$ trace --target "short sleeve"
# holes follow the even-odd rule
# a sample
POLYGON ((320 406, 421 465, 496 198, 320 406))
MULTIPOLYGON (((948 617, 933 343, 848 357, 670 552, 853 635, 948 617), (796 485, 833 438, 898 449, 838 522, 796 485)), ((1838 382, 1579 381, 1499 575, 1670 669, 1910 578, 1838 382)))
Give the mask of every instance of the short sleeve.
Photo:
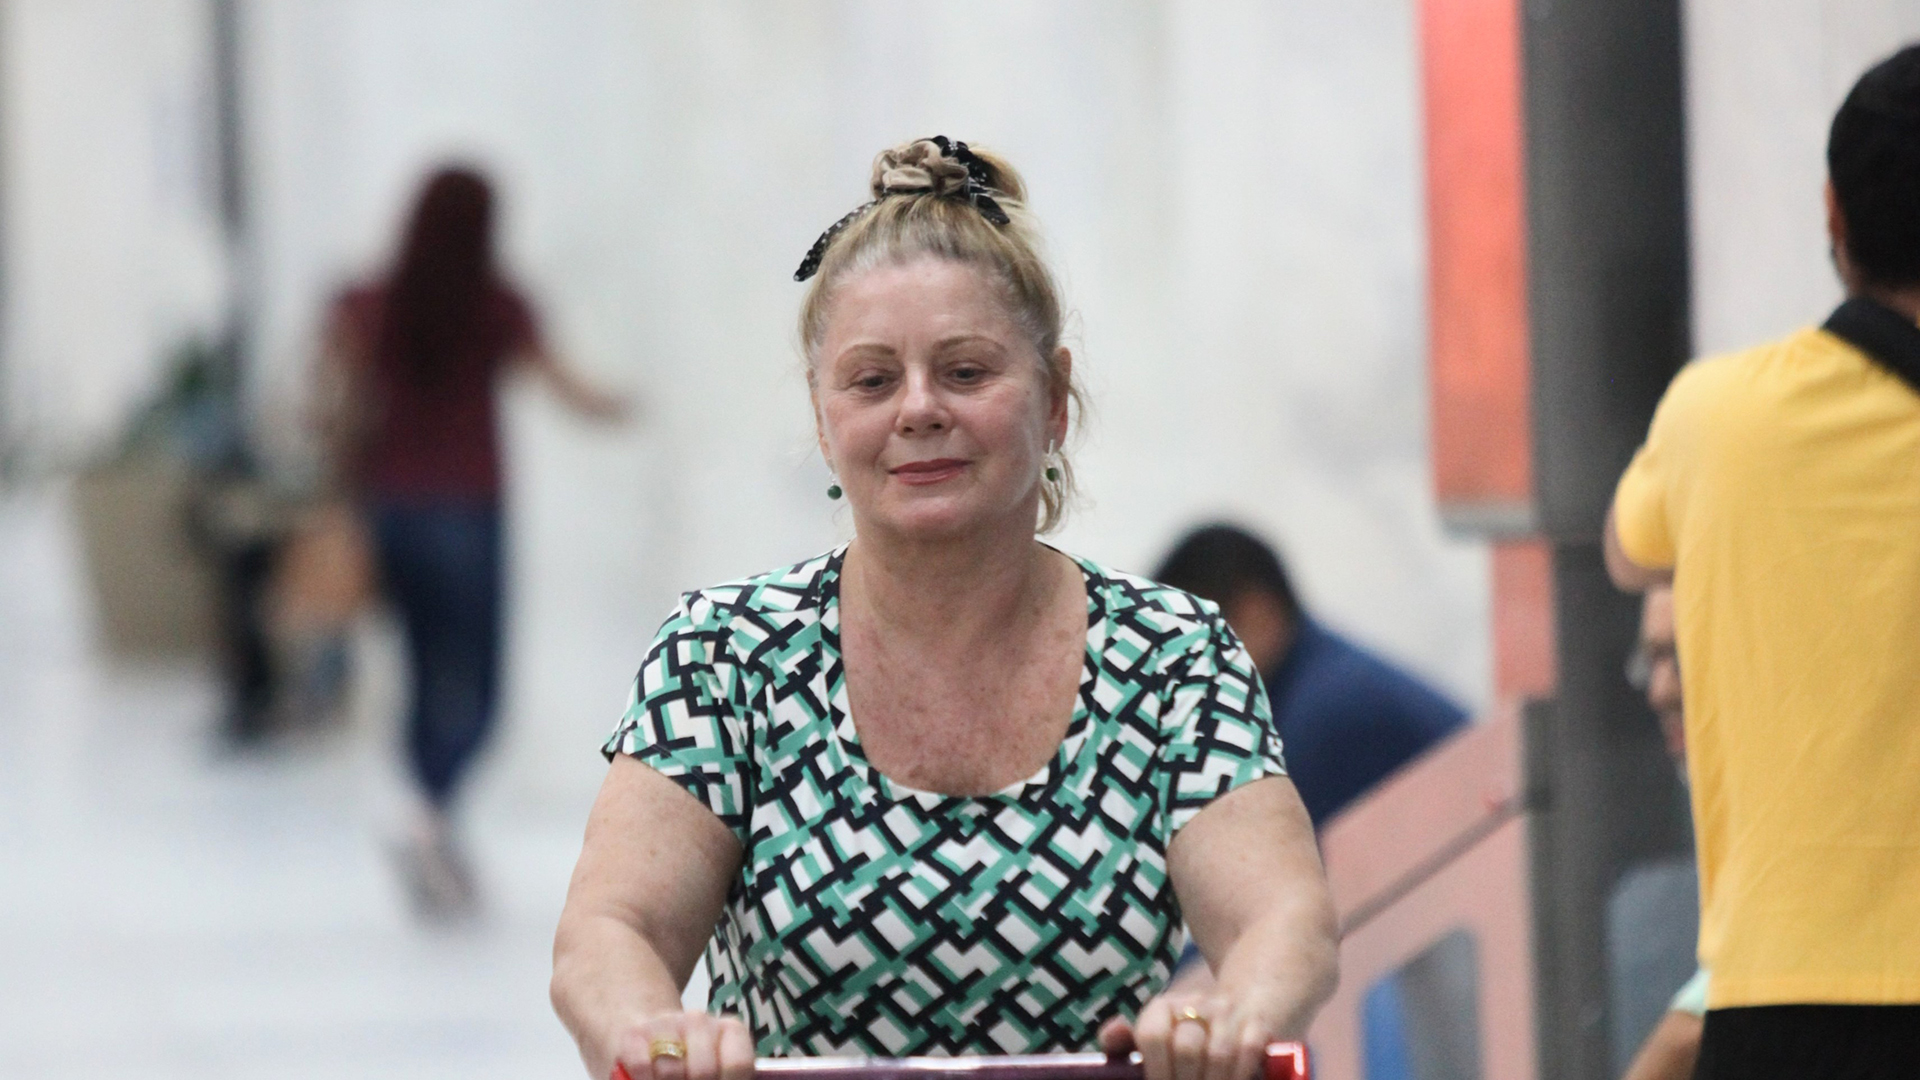
POLYGON ((1692 422, 1689 416, 1697 368, 1684 369, 1669 387, 1655 413, 1647 438, 1634 456, 1617 485, 1613 502, 1614 527, 1624 554, 1635 564, 1650 569, 1673 568, 1677 557, 1675 522, 1671 520, 1672 495, 1679 477, 1675 474, 1682 466, 1680 449, 1687 441, 1685 430, 1692 422))
POLYGON ((1648 569, 1672 568, 1676 559, 1674 539, 1666 511, 1666 487, 1660 458, 1648 444, 1640 448, 1619 481, 1614 498, 1614 526, 1623 552, 1633 563, 1648 569))
POLYGON ((1216 611, 1209 610, 1203 638, 1170 671, 1169 694, 1160 722, 1166 739, 1162 761, 1170 774, 1168 788, 1168 832, 1169 838, 1216 798, 1257 779, 1286 773, 1280 742, 1274 726, 1268 694, 1247 651, 1216 611))
POLYGON ((727 643, 725 626, 704 625, 696 613, 705 603, 689 599, 661 627, 634 682, 627 711, 601 751, 611 760, 616 754, 627 753, 680 785, 707 806, 745 845, 749 829, 751 756, 748 699, 743 673, 727 643))

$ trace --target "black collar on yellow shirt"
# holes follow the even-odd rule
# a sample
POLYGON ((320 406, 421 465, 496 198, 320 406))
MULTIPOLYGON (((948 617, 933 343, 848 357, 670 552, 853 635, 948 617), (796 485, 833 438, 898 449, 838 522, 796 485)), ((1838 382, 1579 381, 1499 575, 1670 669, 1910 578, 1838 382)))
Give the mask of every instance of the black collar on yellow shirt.
POLYGON ((1920 394, 1920 325, 1888 307, 1868 298, 1857 296, 1844 301, 1831 315, 1822 328, 1848 342, 1903 380, 1920 394))

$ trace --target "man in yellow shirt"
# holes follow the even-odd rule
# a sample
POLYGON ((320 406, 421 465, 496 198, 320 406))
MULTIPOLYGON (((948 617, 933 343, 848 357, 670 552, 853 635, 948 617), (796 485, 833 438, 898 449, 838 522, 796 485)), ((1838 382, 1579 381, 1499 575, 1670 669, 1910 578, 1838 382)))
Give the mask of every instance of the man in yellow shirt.
POLYGON ((1606 529, 1607 565, 1617 584, 1635 591, 1670 580, 1674 590, 1702 900, 1700 960, 1713 971, 1698 1077, 1920 1077, 1920 46, 1911 46, 1864 74, 1836 115, 1828 140, 1828 226, 1847 299, 1824 325, 1742 353, 1696 361, 1666 391, 1645 442, 1619 483, 1606 529))

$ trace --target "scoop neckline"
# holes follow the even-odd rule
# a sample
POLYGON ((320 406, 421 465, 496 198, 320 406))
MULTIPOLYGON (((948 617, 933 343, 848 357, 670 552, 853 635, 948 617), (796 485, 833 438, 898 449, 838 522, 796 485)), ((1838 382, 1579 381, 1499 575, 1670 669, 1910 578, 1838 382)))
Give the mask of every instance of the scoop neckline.
MULTIPOLYGON (((828 728, 841 753, 862 777, 867 788, 887 803, 913 803, 925 810, 1017 803, 1031 794, 1056 787, 1065 781, 1091 728, 1091 716, 1083 696, 1077 688, 1067 729, 1051 757, 1031 775, 990 793, 968 795, 943 793, 914 787, 889 776, 867 758, 853 718, 840 629, 840 579, 851 540, 832 552, 821 583, 821 627, 834 656, 831 671, 839 677, 838 689, 829 684, 827 702, 831 722, 828 728)), ((1036 541, 1073 562, 1080 570, 1086 597, 1087 623, 1081 660, 1081 688, 1097 675, 1097 659, 1106 644, 1106 608, 1098 583, 1104 577, 1092 562, 1041 541, 1036 541)))

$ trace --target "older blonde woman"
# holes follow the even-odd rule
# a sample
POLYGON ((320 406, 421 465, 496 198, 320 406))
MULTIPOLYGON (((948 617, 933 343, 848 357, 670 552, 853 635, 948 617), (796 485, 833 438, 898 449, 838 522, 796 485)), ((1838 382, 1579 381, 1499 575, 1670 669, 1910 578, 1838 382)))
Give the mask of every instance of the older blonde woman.
POLYGON ((1256 670, 1212 604, 1054 549, 1035 538, 1059 520, 1072 480, 1063 453, 1077 396, 1055 282, 1038 254, 1019 176, 997 158, 939 137, 880 154, 868 202, 824 233, 795 277, 813 280, 800 321, 820 447, 853 514, 854 541, 796 566, 688 594, 650 648, 625 717, 604 749, 611 759, 556 937, 553 999, 596 1079, 622 1064, 638 1080, 746 1080, 756 1054, 931 1054, 1139 1048, 1151 1080, 1245 1080, 1270 1039, 1300 1037, 1335 980, 1334 920, 1307 818, 1283 767, 1256 670), (1187 989, 1166 987, 1185 922, 1217 976, 1187 989), (680 992, 704 949, 715 981, 708 1012, 683 1012, 680 992))

